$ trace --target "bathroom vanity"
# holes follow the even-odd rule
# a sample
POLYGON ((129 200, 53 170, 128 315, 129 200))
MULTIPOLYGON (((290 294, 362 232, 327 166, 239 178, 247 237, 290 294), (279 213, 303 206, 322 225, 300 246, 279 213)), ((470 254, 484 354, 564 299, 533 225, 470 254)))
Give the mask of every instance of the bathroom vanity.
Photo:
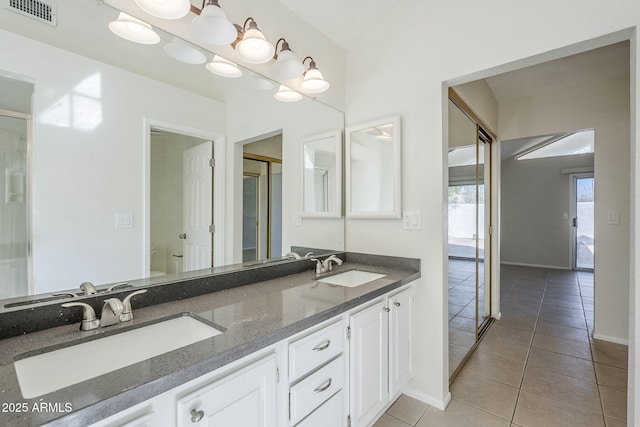
MULTIPOLYGON (((77 322, 1 340, 3 350, 0 360, 1 401, 16 404, 0 414, 2 425, 53 425, 140 426, 158 425, 355 426, 369 426, 391 403, 411 376, 411 343, 414 289, 411 283, 420 276, 418 260, 346 253, 339 256, 347 262, 317 277, 310 260, 298 260, 279 265, 251 269, 254 283, 218 290, 216 282, 233 283, 233 278, 241 279, 247 270, 231 271, 199 279, 214 291, 190 296, 188 290, 163 303, 160 296, 168 287, 164 285, 147 287, 148 293, 137 297, 140 302, 148 297, 158 303, 144 307, 134 301, 134 317, 132 321, 90 331, 79 331, 77 322), (219 332, 193 343, 40 395, 36 391, 24 398, 24 385, 16 370, 16 362, 65 349, 72 356, 78 343, 90 347, 137 330, 141 337, 105 348, 115 359, 144 345, 145 332, 163 328, 167 321, 185 317, 219 332), (291 268, 303 268, 300 272, 291 273, 291 268)), ((69 365, 79 370, 100 360, 76 360, 69 365)), ((69 309, 60 309, 63 317, 69 309)))

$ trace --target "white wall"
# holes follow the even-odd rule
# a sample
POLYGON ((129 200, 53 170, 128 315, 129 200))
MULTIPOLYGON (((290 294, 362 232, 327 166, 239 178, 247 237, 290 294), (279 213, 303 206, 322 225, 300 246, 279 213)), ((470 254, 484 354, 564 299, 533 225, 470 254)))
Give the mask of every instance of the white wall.
MULTIPOLYGON (((394 113, 401 113, 403 121, 403 209, 422 211, 422 231, 402 231, 400 221, 386 220, 373 221, 349 220, 346 227, 346 246, 348 250, 417 257, 422 258, 422 277, 418 282, 416 301, 419 332, 416 336, 416 378, 412 381, 413 394, 442 408, 448 399, 447 333, 444 226, 446 211, 445 187, 446 177, 445 163, 446 125, 446 84, 456 85, 523 66, 527 61, 516 64, 512 62, 631 27, 640 23, 640 3, 624 0, 607 4, 594 0, 579 3, 543 1, 532 3, 491 0, 480 3, 455 1, 427 2, 399 2, 347 54, 347 76, 346 117, 349 125, 394 113)), ((561 51, 535 58, 538 62, 560 56, 561 51)), ((616 42, 630 34, 626 33, 612 38, 616 42)), ((621 274, 628 272, 628 266, 620 266, 621 274)), ((632 147, 637 144, 634 133, 632 147)))
MULTIPOLYGON (((593 127, 595 131, 595 192, 596 202, 595 215, 596 253, 595 259, 594 334, 597 338, 624 343, 628 342, 628 312, 626 308, 629 291, 629 253, 630 213, 629 82, 628 77, 621 77, 544 94, 529 98, 507 101, 500 104, 500 139, 511 139, 593 127), (609 225, 606 220, 608 212, 620 212, 620 225, 609 225)), ((503 260, 507 249, 503 247, 503 260)), ((505 199, 503 206, 509 205, 505 199)))
MULTIPOLYGON (((573 268, 570 253, 570 238, 572 229, 570 191, 572 183, 570 174, 560 172, 564 168, 593 167, 593 154, 586 155, 525 160, 517 160, 513 157, 504 160, 501 165, 502 182, 500 235, 501 239, 501 262, 509 263, 567 269, 573 268)), ((601 243, 598 239, 597 247, 599 252, 601 243)))
POLYGON ((0 45, 4 46, 0 59, 0 69, 26 77, 35 83, 34 114, 34 134, 33 251, 35 292, 40 293, 67 288, 74 288, 84 281, 104 283, 144 276, 144 205, 145 153, 143 147, 143 118, 147 117, 209 132, 225 133, 226 117, 224 105, 212 100, 4 31, 0 31, 0 45), (129 213, 133 215, 133 228, 115 229, 115 213, 129 213))

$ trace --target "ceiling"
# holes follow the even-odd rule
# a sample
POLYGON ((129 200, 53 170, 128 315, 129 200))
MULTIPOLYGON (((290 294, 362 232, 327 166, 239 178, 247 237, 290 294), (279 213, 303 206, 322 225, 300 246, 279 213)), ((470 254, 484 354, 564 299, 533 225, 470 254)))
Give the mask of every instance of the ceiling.
POLYGON ((389 12, 400 0, 325 0, 319 1, 297 0, 276 0, 345 49, 349 48, 363 37, 365 33, 388 14, 389 12))

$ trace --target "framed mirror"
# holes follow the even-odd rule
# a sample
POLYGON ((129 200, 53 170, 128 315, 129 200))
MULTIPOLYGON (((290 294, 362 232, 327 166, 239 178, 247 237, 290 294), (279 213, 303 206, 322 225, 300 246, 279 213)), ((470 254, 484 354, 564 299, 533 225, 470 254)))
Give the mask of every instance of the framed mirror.
POLYGON ((306 137, 302 139, 303 165, 303 211, 303 217, 334 218, 340 218, 342 214, 342 133, 341 128, 331 131, 306 137))
POLYGON ((401 218, 401 123, 400 116, 394 116, 349 127, 346 132, 347 139, 346 148, 346 216, 350 218, 401 218))

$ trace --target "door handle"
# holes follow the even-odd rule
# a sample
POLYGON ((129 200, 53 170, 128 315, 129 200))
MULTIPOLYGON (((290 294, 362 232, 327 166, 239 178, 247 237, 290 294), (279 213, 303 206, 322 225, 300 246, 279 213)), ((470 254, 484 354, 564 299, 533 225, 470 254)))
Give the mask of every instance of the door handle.
POLYGON ((572 221, 573 227, 574 227, 578 228, 577 227, 578 222, 577 217, 574 217, 572 221))
POLYGON ((186 233, 179 234, 179 239, 186 239, 187 237, 186 233))

